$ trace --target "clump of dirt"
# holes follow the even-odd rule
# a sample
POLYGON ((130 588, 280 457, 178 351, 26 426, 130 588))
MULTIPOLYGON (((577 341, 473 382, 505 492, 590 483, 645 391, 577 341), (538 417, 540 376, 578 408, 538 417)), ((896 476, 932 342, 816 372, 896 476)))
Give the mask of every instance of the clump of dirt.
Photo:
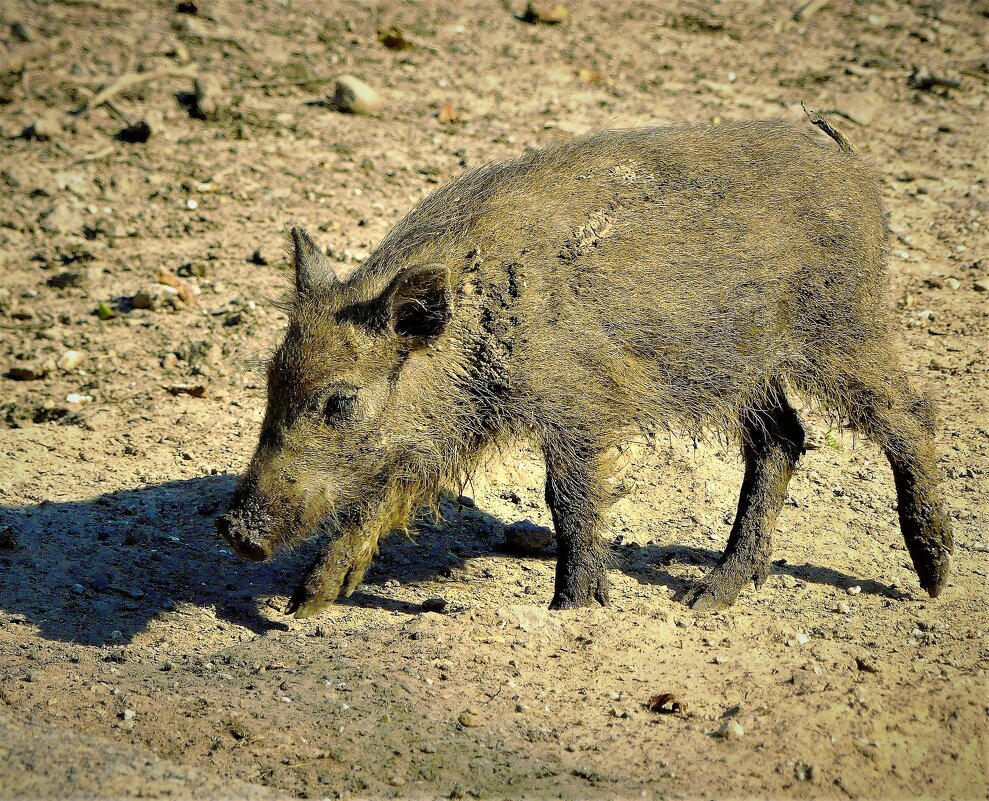
POLYGON ((526 3, 394 4, 262 2, 134 3, 0 3, 0 188, 8 202, 0 205, 0 384, 0 718, 4 797, 164 796, 181 797, 543 797, 547 796, 972 797, 985 794, 989 454, 986 194, 984 10, 970 3, 820 4, 796 16, 800 3, 569 4, 556 24, 526 24, 526 3), (956 541, 953 578, 935 602, 919 589, 899 533, 891 477, 879 449, 802 411, 816 428, 780 516, 773 575, 724 614, 695 614, 679 601, 724 549, 742 475, 735 443, 665 439, 628 443, 619 461, 622 498, 611 511, 613 607, 551 614, 553 548, 522 556, 504 552, 506 525, 549 526, 537 455, 520 446, 477 475, 467 497, 448 500, 444 522, 423 521, 413 542, 393 537, 355 596, 306 622, 282 614, 310 549, 259 566, 236 560, 211 528, 257 438, 264 387, 257 369, 286 320, 273 302, 288 289, 286 230, 306 225, 341 263, 358 264, 412 203, 465 169, 594 129, 776 117, 804 119, 800 106, 841 115, 841 131, 881 169, 889 212, 893 296, 905 365, 939 404, 941 462, 956 541), (342 76, 359 78, 381 101, 373 115, 339 113, 331 99, 342 76), (649 710, 657 696, 682 705, 673 715, 649 710), (408 46, 393 47, 378 32, 397 31, 408 46))

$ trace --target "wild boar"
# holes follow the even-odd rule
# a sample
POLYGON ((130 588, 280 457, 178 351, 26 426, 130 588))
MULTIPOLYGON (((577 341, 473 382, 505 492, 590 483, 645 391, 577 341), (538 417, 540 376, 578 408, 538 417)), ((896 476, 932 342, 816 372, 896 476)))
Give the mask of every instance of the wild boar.
POLYGON ((790 400, 798 393, 877 442, 892 464, 903 536, 924 590, 936 597, 946 583, 953 538, 938 485, 932 403, 911 388, 895 354, 892 319, 888 309, 884 212, 877 173, 831 128, 832 139, 775 121, 602 132, 466 173, 424 200, 393 229, 360 267, 348 274, 326 260, 306 232, 294 228, 295 296, 285 337, 268 367, 268 405, 255 454, 218 528, 239 554, 257 561, 322 530, 331 537, 289 603, 296 617, 310 616, 359 585, 385 534, 408 525, 418 509, 435 504, 442 487, 461 485, 491 445, 520 437, 537 442, 547 463, 545 496, 554 522, 558 553, 552 609, 608 603, 608 552, 602 521, 609 503, 608 452, 631 431, 669 426, 678 430, 727 432, 739 440, 746 469, 734 524, 721 561, 684 600, 696 609, 725 609, 749 581, 760 587, 770 570, 771 536, 792 473, 804 449, 804 431, 790 400))

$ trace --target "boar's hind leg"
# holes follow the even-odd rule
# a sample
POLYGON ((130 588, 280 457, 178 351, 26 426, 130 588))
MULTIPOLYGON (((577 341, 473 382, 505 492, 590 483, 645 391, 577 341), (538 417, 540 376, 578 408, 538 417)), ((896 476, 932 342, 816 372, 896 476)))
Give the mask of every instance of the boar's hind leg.
POLYGON ((879 444, 891 465, 898 499, 898 511, 901 530, 922 588, 935 598, 941 591, 947 580, 953 546, 951 526, 940 495, 933 433, 935 428, 934 413, 930 403, 913 391, 902 374, 897 374, 877 392, 861 385, 852 387, 850 416, 852 424, 879 444))
POLYGON ((686 603, 697 611, 725 609, 733 603, 744 586, 752 580, 758 589, 768 576, 771 552, 771 534, 784 500, 788 482, 804 449, 804 432, 799 419, 779 388, 774 388, 764 401, 763 408, 745 412, 742 421, 744 439, 743 450, 745 470, 736 516, 725 551, 718 564, 686 598, 686 603))
POLYGON ((574 446, 570 442, 548 444, 545 449, 547 477, 546 500, 554 521, 558 552, 554 595, 550 609, 563 609, 609 604, 606 566, 607 548, 600 534, 600 513, 607 495, 599 455, 594 449, 574 446))

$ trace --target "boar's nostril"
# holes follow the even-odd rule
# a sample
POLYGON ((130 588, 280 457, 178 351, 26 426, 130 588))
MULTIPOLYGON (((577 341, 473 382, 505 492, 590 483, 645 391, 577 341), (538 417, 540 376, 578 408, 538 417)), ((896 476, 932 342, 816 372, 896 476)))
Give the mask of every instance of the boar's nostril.
POLYGON ((235 541, 231 543, 239 555, 252 561, 264 561, 270 556, 270 552, 262 546, 250 541, 245 540, 241 541, 235 541))
POLYGON ((238 526, 232 525, 230 519, 225 515, 217 518, 215 523, 217 531, 230 546, 241 556, 252 561, 265 561, 271 554, 270 549, 244 536, 238 526))

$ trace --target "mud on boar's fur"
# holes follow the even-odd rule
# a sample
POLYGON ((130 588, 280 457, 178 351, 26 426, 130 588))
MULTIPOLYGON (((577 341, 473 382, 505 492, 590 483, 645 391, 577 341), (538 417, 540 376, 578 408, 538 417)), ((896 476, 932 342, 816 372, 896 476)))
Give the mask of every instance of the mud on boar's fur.
POLYGON ((359 585, 385 534, 408 525, 419 508, 436 504, 442 487, 461 486, 491 445, 522 437, 539 443, 547 465, 546 499, 554 521, 558 552, 553 609, 608 602, 608 553, 601 522, 609 502, 608 455, 628 432, 659 427, 727 432, 741 441, 745 469, 736 518, 721 561, 685 599, 695 609, 725 609, 749 581, 760 587, 770 570, 771 534, 804 443, 804 431, 789 399, 800 393, 878 443, 890 461, 898 495, 900 526, 922 587, 935 597, 946 583, 953 540, 938 486, 932 404, 911 388, 895 354, 887 291, 884 213, 876 173, 837 135, 834 142, 778 121, 614 131, 587 136, 467 173, 424 200, 392 230, 362 266, 348 275, 328 263, 305 231, 294 229, 296 289, 287 332, 268 369, 268 405, 256 452, 218 528, 239 554, 257 561, 322 530, 331 537, 290 601, 295 617, 310 616, 359 585))

